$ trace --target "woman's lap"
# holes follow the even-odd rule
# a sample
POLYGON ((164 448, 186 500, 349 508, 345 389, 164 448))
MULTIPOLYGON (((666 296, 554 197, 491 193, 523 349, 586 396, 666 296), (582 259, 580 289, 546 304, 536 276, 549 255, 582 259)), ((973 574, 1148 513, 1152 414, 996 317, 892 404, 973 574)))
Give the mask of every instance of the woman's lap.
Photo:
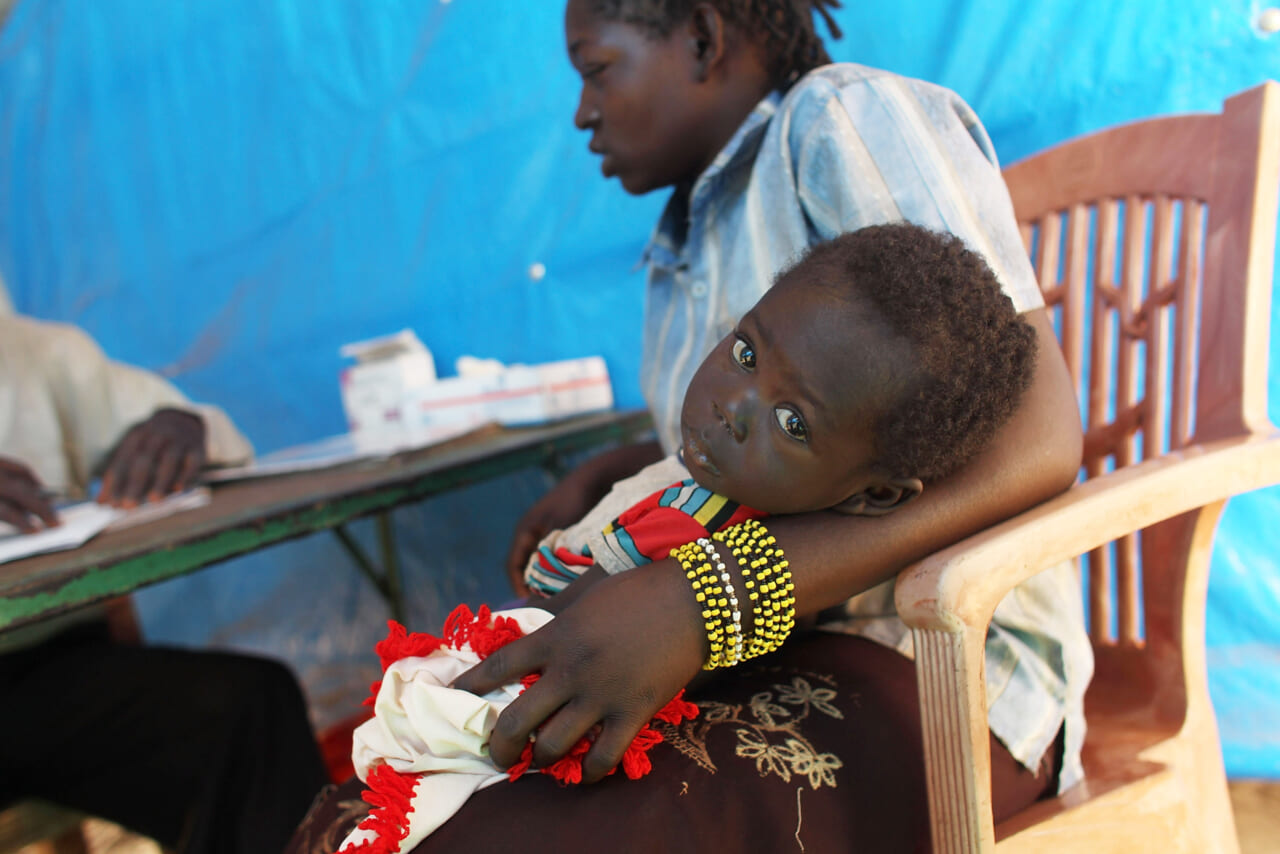
MULTIPOLYGON (((607 850, 616 852, 801 851, 909 852, 927 847, 927 811, 914 666, 899 654, 859 637, 815 633, 795 639, 779 652, 710 680, 689 693, 702 709, 695 721, 664 730, 665 742, 652 749, 653 773, 634 782, 618 774, 595 786, 562 786, 546 776, 531 775, 478 792, 445 824, 415 849, 415 854, 458 851, 481 852, 607 850)), ((295 835, 287 854, 327 854, 366 813, 359 800, 361 785, 354 779, 321 798, 295 835)), ((997 816, 1013 813, 1051 788, 1055 768, 1036 776, 1021 768, 993 738, 992 762, 997 816)))

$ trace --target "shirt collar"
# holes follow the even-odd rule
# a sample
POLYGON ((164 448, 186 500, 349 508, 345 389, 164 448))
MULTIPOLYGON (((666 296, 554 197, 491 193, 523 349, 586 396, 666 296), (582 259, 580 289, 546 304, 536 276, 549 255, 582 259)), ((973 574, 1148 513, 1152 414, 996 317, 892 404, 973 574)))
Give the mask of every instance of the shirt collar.
POLYGON ((784 93, 775 90, 760 101, 735 132, 729 141, 695 182, 688 204, 676 198, 677 193, 673 192, 636 266, 641 267, 651 262, 664 266, 674 266, 682 239, 678 236, 686 230, 680 218, 688 218, 692 210, 698 208, 721 174, 739 163, 753 158, 770 120, 774 117, 784 93))

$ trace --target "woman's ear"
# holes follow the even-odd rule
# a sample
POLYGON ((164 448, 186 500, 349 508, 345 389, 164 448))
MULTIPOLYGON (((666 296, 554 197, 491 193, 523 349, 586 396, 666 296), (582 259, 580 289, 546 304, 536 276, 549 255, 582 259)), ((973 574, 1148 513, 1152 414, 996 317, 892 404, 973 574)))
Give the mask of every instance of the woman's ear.
POLYGON ((856 493, 831 509, 847 515, 866 516, 874 517, 887 515, 913 500, 923 492, 923 482, 917 478, 898 477, 890 479, 870 486, 856 493))
POLYGON ((695 71, 700 82, 708 77, 711 69, 723 59, 725 48, 725 22, 719 10, 709 3, 698 3, 692 10, 687 26, 690 49, 695 63, 695 71))

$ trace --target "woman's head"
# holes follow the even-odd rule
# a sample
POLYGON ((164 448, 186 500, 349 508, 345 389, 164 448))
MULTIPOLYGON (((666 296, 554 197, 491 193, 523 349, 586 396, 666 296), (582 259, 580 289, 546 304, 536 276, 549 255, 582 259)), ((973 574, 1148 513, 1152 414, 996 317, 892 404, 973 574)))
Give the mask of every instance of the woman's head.
MULTIPOLYGON (((691 184, 709 165, 757 103, 773 89, 784 88, 804 71, 830 61, 813 29, 810 0, 792 2, 735 0, 696 3, 685 0, 569 0, 564 17, 569 58, 582 77, 582 88, 574 124, 591 133, 590 150, 603 156, 602 170, 607 177, 618 177, 628 192, 639 194, 667 186, 691 184)), ((822 0, 815 5, 824 14, 830 0, 822 0)))
POLYGON ((831 61, 821 37, 817 34, 813 17, 815 11, 822 17, 833 37, 840 38, 842 33, 829 12, 841 6, 839 0, 700 0, 588 0, 584 3, 599 19, 624 22, 642 28, 655 38, 665 38, 692 17, 698 6, 710 7, 718 13, 727 25, 745 36, 746 43, 758 50, 774 88, 784 89, 806 72, 831 61))

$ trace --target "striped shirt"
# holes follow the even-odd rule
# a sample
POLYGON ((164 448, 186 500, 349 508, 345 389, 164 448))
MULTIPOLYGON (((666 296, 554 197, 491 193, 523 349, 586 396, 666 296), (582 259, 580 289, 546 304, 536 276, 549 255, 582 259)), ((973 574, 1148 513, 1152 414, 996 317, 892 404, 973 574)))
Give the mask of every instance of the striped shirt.
MULTIPOLYGON (((644 253, 649 270, 641 386, 667 452, 678 446, 680 412, 685 390, 700 362, 771 285, 775 276, 815 243, 867 225, 904 220, 958 236, 985 258, 1020 312, 1043 306, 990 139, 971 108, 955 93, 935 85, 852 64, 833 64, 811 71, 785 94, 769 95, 755 109, 685 197, 673 194, 644 253)), ((1044 572, 1011 593, 995 612, 985 653, 990 728, 1020 762, 1033 769, 1063 727, 1065 747, 1060 787, 1069 787, 1084 776, 1079 756, 1084 734, 1083 694, 1092 673, 1092 654, 1084 628, 1080 587, 1070 564, 1044 572)), ((841 629, 866 636, 911 655, 911 634, 895 613, 891 581, 851 600, 841 629)))
POLYGON ((585 521, 545 539, 531 557, 525 575, 527 585, 545 595, 554 595, 597 562, 611 574, 669 557, 671 549, 764 514, 696 484, 675 458, 669 458, 622 482, 597 509, 618 514, 601 527, 599 513, 595 511, 585 521), (633 496, 647 492, 644 496, 630 503, 633 496))

